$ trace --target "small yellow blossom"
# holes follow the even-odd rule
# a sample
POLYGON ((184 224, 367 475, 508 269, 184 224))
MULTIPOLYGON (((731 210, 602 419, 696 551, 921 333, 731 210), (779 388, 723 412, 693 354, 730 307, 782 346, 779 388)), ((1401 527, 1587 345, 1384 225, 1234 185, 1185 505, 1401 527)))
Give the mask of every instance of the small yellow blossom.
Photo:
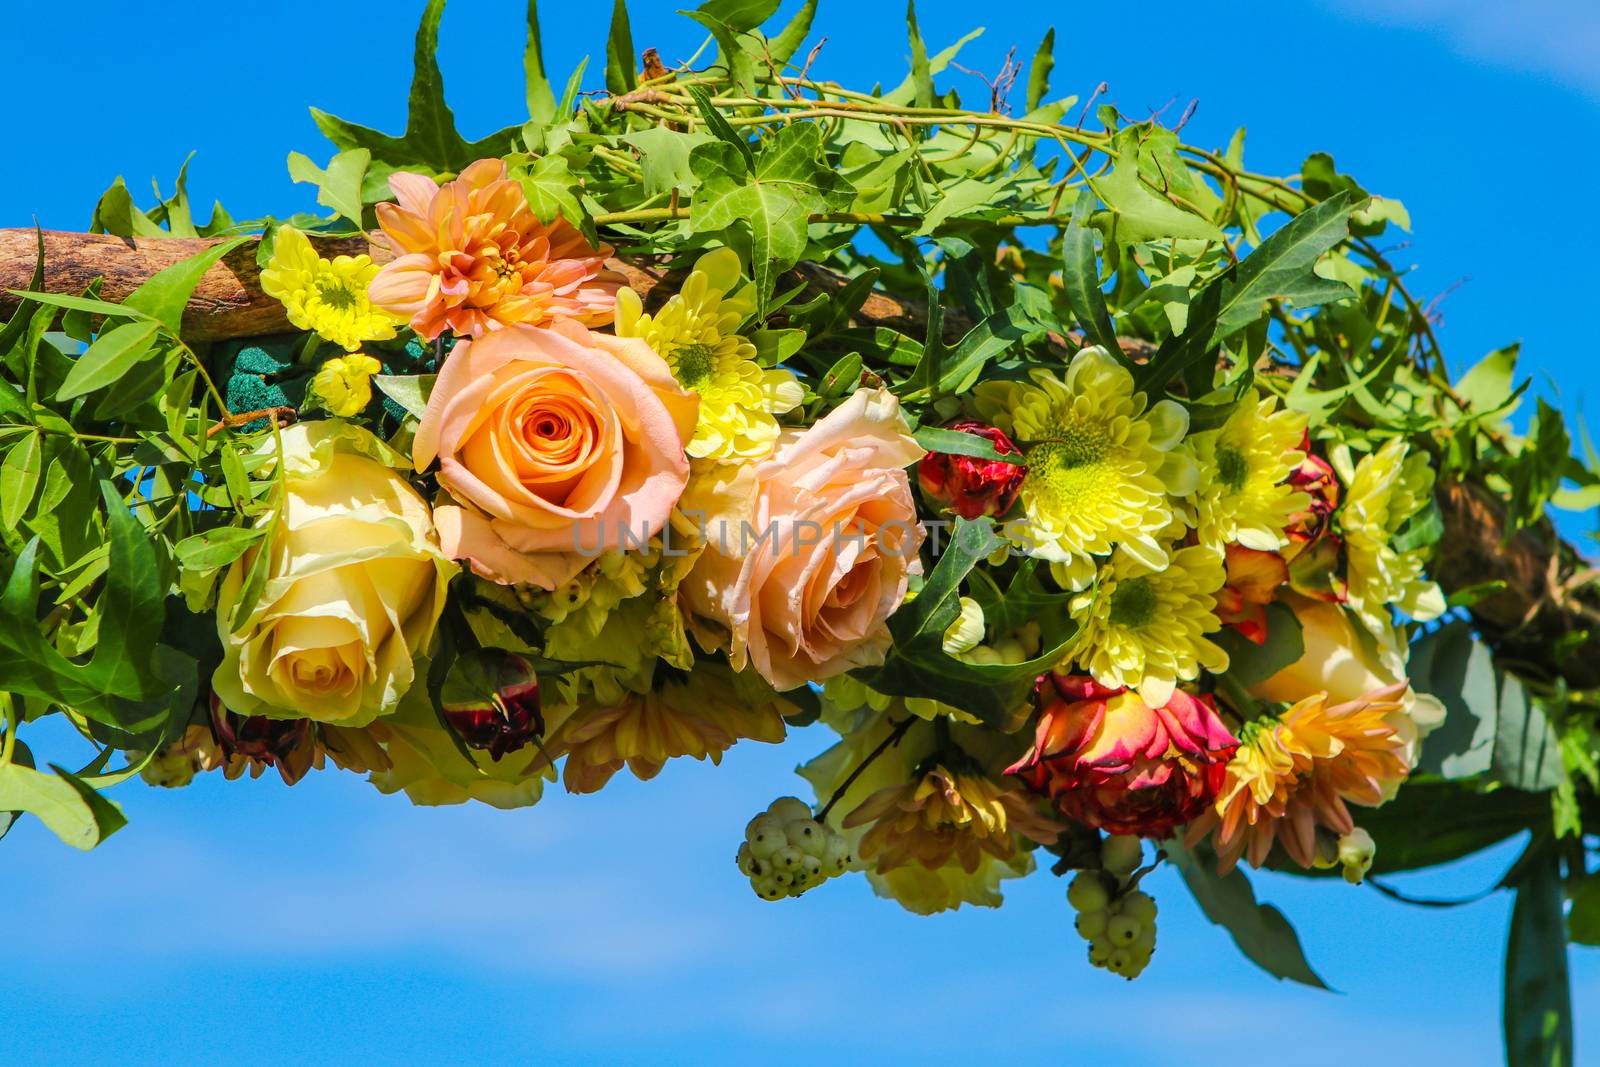
POLYGON ((378 360, 363 354, 328 359, 318 370, 311 381, 310 390, 325 408, 336 416, 347 418, 357 415, 370 403, 372 396, 370 380, 373 375, 381 372, 382 367, 378 360))
POLYGON ((320 258, 305 234, 289 226, 278 228, 271 263, 260 275, 261 290, 283 303, 292 326, 315 333, 353 353, 365 342, 394 338, 399 317, 373 307, 368 296, 368 286, 379 270, 368 255, 338 256, 331 260, 320 258))
POLYGON ((1305 457, 1299 447, 1305 432, 1305 415, 1278 407, 1277 399, 1248 392, 1220 429, 1195 435, 1192 440, 1199 466, 1198 533, 1202 544, 1219 550, 1232 543, 1260 551, 1275 551, 1289 543, 1285 530, 1310 503, 1310 497, 1288 484, 1288 478, 1305 457))

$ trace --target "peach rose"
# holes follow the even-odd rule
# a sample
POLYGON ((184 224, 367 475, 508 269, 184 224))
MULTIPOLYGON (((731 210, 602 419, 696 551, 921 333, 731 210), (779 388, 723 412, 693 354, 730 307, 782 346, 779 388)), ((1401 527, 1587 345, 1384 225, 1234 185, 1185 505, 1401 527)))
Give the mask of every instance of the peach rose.
POLYGON ((690 468, 683 449, 696 424, 698 398, 678 387, 666 363, 642 341, 593 333, 571 322, 557 322, 545 328, 511 326, 455 347, 442 368, 415 437, 413 457, 419 473, 439 459, 438 483, 454 500, 437 505, 434 516, 444 551, 493 581, 554 589, 602 551, 638 546, 661 529, 684 488, 690 468))
POLYGON ((881 663, 891 641, 885 620, 905 599, 909 575, 921 571, 917 553, 925 533, 918 524, 906 468, 925 454, 907 432, 896 398, 885 389, 861 389, 809 430, 784 432, 770 458, 754 466, 754 487, 740 515, 707 524, 708 547, 681 588, 703 643, 725 644, 736 669, 748 662, 780 691, 828 678, 857 667, 881 663))

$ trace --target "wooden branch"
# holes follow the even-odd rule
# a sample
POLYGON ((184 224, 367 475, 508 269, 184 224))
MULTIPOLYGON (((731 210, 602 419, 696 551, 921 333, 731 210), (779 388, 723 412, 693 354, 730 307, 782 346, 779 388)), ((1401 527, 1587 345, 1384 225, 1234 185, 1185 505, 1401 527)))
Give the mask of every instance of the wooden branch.
MULTIPOLYGON (((155 238, 123 238, 107 235, 44 231, 45 292, 78 295, 97 277, 102 279, 101 298, 119 302, 157 271, 197 254, 221 239, 155 238)), ((228 254, 205 274, 192 297, 183 321, 184 338, 197 342, 266 335, 291 329, 279 302, 261 292, 255 244, 247 242, 228 254)), ((20 301, 8 291, 27 289, 38 259, 38 234, 32 229, 0 229, 0 318, 7 317, 20 301)), ((872 293, 858 316, 868 324, 901 327, 924 320, 924 310, 882 293, 872 293)), ((375 232, 364 238, 313 239, 323 256, 368 254, 379 264, 394 258, 383 234, 375 232)), ((667 276, 665 270, 649 263, 614 260, 608 265, 625 276, 629 285, 645 297, 667 276)), ((801 281, 824 293, 843 287, 843 277, 810 265, 791 272, 790 284, 801 281)), ((958 317, 951 329, 963 326, 958 317)))
MULTIPOLYGON (((1600 599, 1587 563, 1576 549, 1560 541, 1548 523, 1506 537, 1505 506, 1491 491, 1477 485, 1443 483, 1437 494, 1446 530, 1433 570, 1447 593, 1496 581, 1505 586, 1471 606, 1476 624, 1500 652, 1551 678, 1560 675, 1576 688, 1600 688, 1600 599), (1558 646, 1573 650, 1556 663, 1558 646)), ((124 298, 158 270, 194 255, 216 240, 168 238, 126 239, 112 236, 45 231, 45 290, 77 295, 96 277, 102 278, 102 297, 113 302, 124 298)), ((184 316, 184 336, 198 342, 265 335, 290 329, 280 304, 260 291, 255 245, 246 242, 205 274, 184 316)), ((37 261, 37 235, 32 229, 0 229, 0 318, 19 303, 4 291, 27 288, 37 261)), ((925 306, 875 291, 856 317, 861 324, 888 326, 916 334, 925 327, 925 306)), ((363 238, 315 241, 324 255, 367 253, 380 263, 393 257, 383 236, 375 233, 363 238)), ((644 261, 614 261, 610 263, 644 298, 668 276, 661 264, 644 261)), ((813 264, 802 264, 787 275, 786 284, 803 283, 816 292, 835 293, 846 283, 843 276, 813 264)), ((947 312, 946 327, 958 337, 971 323, 956 312, 947 312)), ((1130 340, 1123 346, 1137 357, 1147 353, 1146 343, 1130 340)))

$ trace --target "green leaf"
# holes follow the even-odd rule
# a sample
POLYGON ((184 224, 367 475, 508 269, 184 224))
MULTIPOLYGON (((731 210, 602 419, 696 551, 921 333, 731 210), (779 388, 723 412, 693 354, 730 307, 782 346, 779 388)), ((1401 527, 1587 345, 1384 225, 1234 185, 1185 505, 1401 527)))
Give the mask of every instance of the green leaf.
POLYGON ((1030 65, 1028 78, 1025 113, 1032 113, 1040 106, 1049 90, 1049 78, 1054 66, 1054 30, 1052 26, 1046 32, 1030 65))
POLYGON ((1186 331, 1163 344, 1157 355, 1135 373, 1141 389, 1152 393, 1192 365, 1202 365, 1220 342, 1262 317, 1265 302, 1274 297, 1292 300, 1300 308, 1355 295, 1347 286, 1320 278, 1313 273, 1318 257, 1347 238, 1348 219, 1354 205, 1350 193, 1342 193, 1301 213, 1270 236, 1249 255, 1208 283, 1192 304, 1186 331))
POLYGON ((55 775, 46 774, 13 762, 0 767, 0 809, 27 812, 36 816, 64 843, 82 850, 91 849, 127 823, 118 807, 64 769, 52 765, 55 775))
POLYGON ((401 376, 393 375, 374 375, 373 382, 383 393, 409 413, 420 420, 423 416, 431 390, 437 379, 435 374, 401 376))
POLYGON ((1469 623, 1450 623, 1420 638, 1411 647, 1408 669, 1415 690, 1439 698, 1447 711, 1443 722, 1425 738, 1417 769, 1452 779, 1473 776, 1487 771, 1493 761, 1500 689, 1500 679, 1487 646, 1473 638, 1469 623))
POLYGON ((372 157, 368 148, 356 148, 340 152, 333 157, 325 169, 317 167, 305 154, 291 152, 288 157, 288 169, 292 180, 297 183, 309 183, 319 187, 317 201, 350 221, 358 228, 362 226, 363 200, 362 191, 366 173, 372 157))
POLYGON ((917 429, 914 434, 916 440, 926 451, 955 455, 970 456, 1019 466, 1023 465, 1023 457, 1017 453, 1005 454, 998 452, 993 442, 979 435, 956 430, 925 426, 917 429))
POLYGON ((734 94, 742 96, 753 96, 757 94, 756 76, 756 56, 749 47, 741 43, 739 33, 719 19, 705 12, 702 4, 702 10, 682 12, 690 18, 704 25, 711 33, 718 45, 718 55, 714 65, 726 68, 729 88, 734 94))
POLYGON ((161 328, 159 323, 147 319, 120 325, 102 333, 74 363, 56 394, 57 400, 68 400, 114 384, 120 380, 137 364, 149 355, 161 328))
POLYGON ((439 27, 446 0, 428 0, 415 38, 413 81, 410 88, 407 126, 403 136, 394 137, 311 108, 311 114, 319 129, 341 150, 368 149, 374 159, 395 168, 421 164, 437 174, 456 172, 480 158, 503 155, 513 149, 519 127, 507 127, 476 142, 467 142, 456 129, 454 115, 445 100, 442 79, 436 56, 439 27))
POLYGON ((1094 191, 1116 218, 1115 240, 1124 244, 1139 243, 1161 238, 1221 240, 1222 232, 1211 220, 1181 206, 1151 188, 1141 176, 1142 127, 1130 127, 1116 136, 1117 161, 1110 173, 1093 182, 1094 191))
POLYGON ((223 527, 195 534, 174 544, 174 555, 179 564, 187 571, 206 572, 220 568, 232 563, 268 532, 268 526, 223 527))
POLYGON ((1566 1067, 1573 1063, 1573 1022, 1558 853, 1547 839, 1536 839, 1517 866, 1516 899, 1513 907, 1506 953, 1503 992, 1503 1027, 1506 1059, 1509 1067, 1566 1067))
POLYGON ((1166 854, 1177 865, 1197 903, 1212 922, 1225 928, 1243 954, 1263 970, 1280 979, 1288 979, 1317 988, 1328 988, 1307 961, 1295 930, 1279 910, 1268 904, 1258 903, 1247 876, 1237 867, 1225 875, 1217 875, 1209 850, 1199 854, 1191 852, 1175 840, 1162 845, 1166 854))
POLYGON ((1101 346, 1110 354, 1119 359, 1124 358, 1113 323, 1109 314, 1101 286, 1093 231, 1086 223, 1096 204, 1095 193, 1086 187, 1080 194, 1063 237, 1063 289, 1070 308, 1082 327, 1089 343, 1101 346))
MULTIPOLYGON (((41 462, 41 433, 35 429, 27 433, 10 448, 0 469, 0 527, 7 531, 14 531, 32 503, 40 480, 41 462)), ((9 388, 1 383, 0 388, 9 388)))
POLYGON ((797 123, 780 129, 765 144, 749 166, 736 146, 722 142, 703 144, 691 150, 691 165, 703 184, 692 202, 691 227, 695 232, 713 232, 738 227, 750 231, 753 275, 762 312, 775 289, 777 276, 800 259, 806 248, 809 216, 846 207, 854 195, 847 182, 820 161, 822 131, 815 123, 797 123))
POLYGON ((705 0, 696 10, 701 13, 707 14, 725 24, 735 32, 743 32, 757 28, 774 15, 780 6, 780 0, 705 0))
POLYGON ((793 57, 809 35, 817 8, 817 0, 806 0, 780 33, 769 41, 769 50, 774 62, 781 70, 793 57))
MULTIPOLYGON (((894 640, 884 664, 850 672, 876 690, 889 695, 932 698, 970 712, 991 728, 1007 733, 1021 727, 1028 715, 1028 696, 1038 675, 1052 668, 1070 643, 1074 630, 1065 611, 1053 618, 1041 619, 1043 651, 1033 659, 1019 664, 972 664, 948 654, 942 648, 944 632, 958 616, 960 586, 977 565, 1003 544, 994 531, 992 520, 957 520, 941 553, 935 549, 938 560, 919 593, 900 607, 888 622, 894 640)), ((942 533, 936 526, 930 537, 942 533)))
POLYGON ((1500 781, 1511 787, 1531 792, 1555 789, 1562 783, 1564 776, 1559 740, 1547 716, 1514 675, 1502 672, 1499 692, 1491 773, 1500 781))
POLYGON ((646 196, 668 194, 674 190, 691 195, 700 183, 690 165, 690 153, 698 145, 714 141, 714 137, 699 130, 679 131, 661 125, 625 134, 620 138, 640 153, 640 163, 643 174, 643 191, 646 196))
POLYGON ((1453 391, 1476 415, 1493 415, 1497 421, 1510 416, 1520 401, 1520 392, 1513 392, 1513 383, 1521 344, 1514 344, 1489 353, 1454 384, 1453 391))
MULTIPOLYGON (((984 29, 978 28, 961 37, 952 45, 928 59, 926 67, 927 80, 926 87, 932 91, 932 78, 943 72, 964 46, 983 34, 984 29)), ((917 48, 922 47, 919 41, 913 44, 913 73, 895 89, 882 96, 883 103, 896 106, 912 105, 917 99, 919 88, 918 64, 915 53, 917 48)), ((914 13, 908 3, 908 20, 914 31, 914 13)))
POLYGON ((607 42, 605 80, 606 87, 613 95, 620 95, 637 88, 636 54, 631 31, 631 26, 625 0, 614 0, 613 13, 607 42))
POLYGON ((1274 602, 1265 608, 1267 634, 1265 644, 1258 645, 1245 638, 1234 628, 1225 628, 1211 638, 1229 655, 1229 675, 1241 685, 1250 686, 1265 680, 1301 658, 1305 652, 1302 626, 1292 610, 1280 602, 1274 602))
POLYGON ((150 315, 137 308, 95 299, 59 294, 21 290, 9 290, 10 295, 54 307, 85 312, 91 315, 119 318, 151 319, 150 315))
POLYGON ((165 268, 151 277, 123 301, 124 307, 144 314, 160 322, 175 336, 180 332, 182 315, 190 297, 206 272, 227 254, 244 243, 254 239, 251 235, 242 235, 216 244, 196 255, 165 268))
POLYGON ((10 692, 66 705, 95 720, 130 730, 158 719, 183 685, 193 682, 194 661, 157 643, 171 576, 163 557, 108 481, 100 484, 107 511, 107 537, 110 553, 105 586, 94 607, 100 639, 88 664, 72 663, 44 639, 37 628, 40 588, 37 554, 40 539, 30 540, 18 554, 0 593, 0 672, 10 692))
POLYGON ((709 94, 700 86, 692 86, 690 92, 705 123, 716 139, 729 145, 736 149, 748 170, 755 169, 755 157, 748 138, 736 131, 721 112, 712 104, 709 94))
POLYGON ((1572 942, 1592 946, 1600 946, 1600 872, 1585 875, 1572 897, 1571 909, 1568 916, 1568 936, 1572 942))
POLYGON ((936 95, 927 51, 916 18, 914 0, 908 0, 906 19, 908 26, 911 56, 911 80, 914 87, 913 103, 916 107, 929 108, 934 106, 936 95))
POLYGON ((545 67, 542 52, 542 38, 537 9, 537 0, 527 0, 527 34, 524 55, 527 106, 531 120, 545 124, 552 122, 557 116, 556 101, 545 67))

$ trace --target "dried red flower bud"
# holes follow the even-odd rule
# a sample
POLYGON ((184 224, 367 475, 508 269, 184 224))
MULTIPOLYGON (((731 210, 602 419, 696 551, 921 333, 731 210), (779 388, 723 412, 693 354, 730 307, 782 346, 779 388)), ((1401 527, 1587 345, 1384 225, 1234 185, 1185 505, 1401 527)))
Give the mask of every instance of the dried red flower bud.
POLYGON ((1308 433, 1300 446, 1305 458, 1290 474, 1288 481, 1291 486, 1310 495, 1311 501, 1307 508, 1293 516, 1287 528, 1290 544, 1285 554, 1290 560, 1307 546, 1317 541, 1329 533, 1332 518, 1340 499, 1340 484, 1334 469, 1326 460, 1312 452, 1308 433))
MULTIPOLYGON (((924 492, 964 519, 1003 515, 1012 507, 1027 472, 1026 466, 949 453, 932 452, 923 457, 918 466, 918 481, 924 492)), ((996 452, 1005 455, 1022 455, 1020 449, 998 428, 970 419, 962 419, 951 424, 948 429, 971 434, 987 439, 993 444, 996 452)))
POLYGON ((211 725, 227 768, 240 768, 228 777, 236 777, 245 763, 258 765, 252 774, 259 774, 259 767, 276 767, 287 785, 294 785, 310 768, 316 754, 311 721, 307 719, 280 719, 263 716, 241 716, 225 708, 214 692, 210 699, 211 725))
POLYGON ((1216 595, 1218 619, 1257 645, 1263 645, 1267 639, 1266 606, 1272 602, 1278 589, 1289 581, 1289 570, 1279 553, 1249 549, 1235 544, 1226 546, 1226 583, 1216 595))
POLYGON ((538 679, 531 666, 520 656, 499 650, 483 650, 471 657, 465 657, 445 695, 442 711, 446 720, 469 748, 487 751, 494 760, 525 747, 545 731, 538 679))

